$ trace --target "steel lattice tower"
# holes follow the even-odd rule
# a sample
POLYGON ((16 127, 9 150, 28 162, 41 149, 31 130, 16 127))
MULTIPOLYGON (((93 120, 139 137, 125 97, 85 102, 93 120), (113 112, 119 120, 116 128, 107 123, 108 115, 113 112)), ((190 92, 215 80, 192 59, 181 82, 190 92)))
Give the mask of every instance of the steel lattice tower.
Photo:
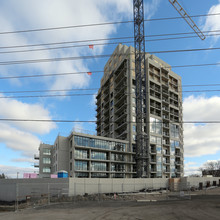
POLYGON ((135 63, 136 85, 136 130, 137 134, 136 143, 136 153, 137 175, 138 178, 149 177, 149 136, 145 130, 144 132, 144 128, 148 119, 147 120, 148 99, 146 96, 148 90, 147 85, 148 76, 146 75, 145 54, 145 46, 144 23, 144 13, 143 0, 133 0, 134 25, 134 31, 135 53, 135 63))

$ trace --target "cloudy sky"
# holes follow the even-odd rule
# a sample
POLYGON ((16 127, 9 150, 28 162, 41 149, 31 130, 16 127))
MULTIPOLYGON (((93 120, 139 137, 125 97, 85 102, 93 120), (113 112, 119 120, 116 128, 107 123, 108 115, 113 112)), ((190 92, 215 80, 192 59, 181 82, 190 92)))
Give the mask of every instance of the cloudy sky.
MULTIPOLYGON (((50 120, 54 119, 58 120, 87 121, 95 120, 95 110, 94 97, 99 87, 103 69, 108 57, 84 59, 75 59, 79 57, 111 54, 119 42, 133 46, 132 39, 124 37, 133 37, 133 22, 102 25, 88 25, 120 21, 131 21, 133 16, 132 5, 133 0, 40 0, 36 1, 24 0, 2 0, 0 10, 0 133, 0 173, 4 172, 14 178, 18 171, 21 178, 23 172, 33 171, 33 155, 38 153, 38 147, 40 142, 52 144, 58 134, 67 136, 73 128, 84 132, 95 133, 95 123, 71 123, 39 122, 4 120, 7 119, 50 120), (85 94, 78 96, 67 96, 70 94, 85 94), (94 45, 94 49, 89 48, 90 43, 94 45), (113 38, 121 38, 117 40, 110 40, 113 38), (58 61, 52 60, 58 57, 58 61), (86 72, 92 72, 91 76, 86 72), (50 95, 53 97, 44 97, 50 95)), ((201 41, 192 31, 185 21, 181 19, 173 19, 149 20, 145 22, 146 46, 146 51, 150 52, 185 49, 218 48, 220 44, 220 16, 216 15, 202 16, 193 18, 200 28, 207 36, 206 41, 201 41)), ((208 66, 172 68, 182 77, 183 91, 183 101, 184 121, 220 121, 220 84, 220 66, 216 65, 208 66)), ((196 172, 200 166, 208 160, 220 160, 220 123, 186 123, 184 126, 185 174, 196 172)), ((154 53, 172 66, 199 64, 210 64, 220 62, 219 50, 215 50, 178 53, 154 53)), ((179 16, 168 0, 145 0, 145 19, 166 18, 179 16)), ((190 15, 220 14, 220 1, 191 0, 178 0, 190 15)))

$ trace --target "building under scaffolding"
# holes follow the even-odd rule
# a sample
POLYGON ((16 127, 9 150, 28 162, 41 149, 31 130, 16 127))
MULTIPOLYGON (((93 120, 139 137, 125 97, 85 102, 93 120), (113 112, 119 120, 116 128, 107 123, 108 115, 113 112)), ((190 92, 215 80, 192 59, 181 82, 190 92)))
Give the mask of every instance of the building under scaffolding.
MULTIPOLYGON (((152 178, 159 177, 169 178, 170 177, 179 177, 183 176, 183 136, 182 113, 182 96, 181 77, 171 70, 171 66, 157 57, 146 53, 145 56, 147 80, 147 86, 144 88, 148 88, 145 92, 147 101, 143 100, 143 111, 147 114, 143 123, 143 129, 149 138, 147 149, 149 153, 148 165, 149 169, 147 176, 152 178), (147 107, 144 103, 149 103, 147 107)), ((135 61, 135 48, 119 44, 105 66, 104 75, 101 81, 101 85, 97 97, 97 135, 107 137, 129 141, 129 151, 136 153, 136 127, 136 100, 135 61)), ((134 171, 136 171, 135 164, 134 171)), ((134 155, 134 160, 136 159, 134 155)))

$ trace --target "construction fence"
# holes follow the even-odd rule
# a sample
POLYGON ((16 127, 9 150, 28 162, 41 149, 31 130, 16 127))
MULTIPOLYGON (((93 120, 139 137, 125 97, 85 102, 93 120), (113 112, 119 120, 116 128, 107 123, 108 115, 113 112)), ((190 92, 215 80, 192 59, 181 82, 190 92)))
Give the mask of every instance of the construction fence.
POLYGON ((156 200, 183 199, 190 199, 192 193, 208 194, 212 193, 213 188, 220 186, 220 178, 187 178, 165 179, 157 178, 159 179, 104 179, 74 178, 68 178, 64 179, 22 179, 0 180, 0 201, 4 201, 13 206, 15 210, 25 208, 30 206, 32 207, 52 204, 53 203, 89 201, 120 200, 135 200, 148 199, 153 201, 156 200))

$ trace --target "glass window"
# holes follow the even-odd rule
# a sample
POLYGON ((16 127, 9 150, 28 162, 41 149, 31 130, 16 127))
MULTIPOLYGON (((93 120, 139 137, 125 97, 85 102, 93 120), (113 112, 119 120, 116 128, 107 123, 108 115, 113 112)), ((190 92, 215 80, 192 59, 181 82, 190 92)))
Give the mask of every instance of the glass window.
POLYGON ((136 109, 133 105, 132 110, 132 112, 135 113, 136 111, 136 109))
POLYGON ((157 165, 157 171, 161 172, 162 170, 162 166, 161 165, 157 165))
POLYGON ((107 158, 107 154, 105 153, 93 151, 91 153, 91 159, 106 160, 107 158))
POLYGON ((81 173, 82 172, 76 172, 75 175, 75 177, 81 178, 85 178, 89 177, 89 174, 85 172, 81 173))
POLYGON ((156 140, 157 144, 161 145, 162 141, 163 140, 159 137, 157 137, 157 142, 156 140))
POLYGON ((75 149, 75 153, 74 154, 75 158, 80 159, 87 159, 88 157, 88 151, 87 150, 75 149))
POLYGON ((173 167, 175 164, 175 158, 171 157, 170 159, 170 163, 173 167))
POLYGON ((92 173, 91 176, 93 178, 108 178, 108 174, 106 173, 92 173))
POLYGON ((136 132, 136 127, 137 126, 133 125, 133 132, 136 132))
POLYGON ((150 136, 150 142, 152 143, 156 143, 156 137, 154 136, 150 136))
POLYGON ((122 164, 115 163, 111 164, 111 171, 120 172, 124 172, 125 170, 125 165, 123 164, 122 164))
POLYGON ((43 155, 51 155, 51 150, 47 148, 44 148, 43 151, 43 155))
POLYGON ((110 102, 110 106, 112 107, 114 103, 113 100, 110 102))
MULTIPOLYGON (((116 148, 116 144, 117 145, 121 146, 121 151, 124 151, 126 145, 121 143, 117 143, 103 140, 96 139, 83 137, 77 136, 75 136, 74 139, 76 145, 81 146, 86 146, 102 149, 109 149, 114 150, 116 148)), ((77 155, 76 152, 75 154, 77 155)))
POLYGON ((50 173, 51 172, 51 168, 49 167, 43 167, 43 173, 50 173))
POLYGON ((75 170, 81 170, 85 171, 88 170, 88 162, 86 161, 75 161, 75 170))
POLYGON ((150 131, 151 133, 162 134, 162 121, 158 119, 151 117, 150 118, 150 131))
POLYGON ((162 149, 161 145, 157 145, 156 149, 158 154, 161 154, 162 150, 162 149))
POLYGON ((157 156, 157 164, 161 164, 162 162, 162 157, 161 156, 157 156))
POLYGON ((179 126, 174 124, 171 124, 170 127, 170 134, 172 138, 179 138, 179 126))
POLYGON ((91 162, 91 170, 94 171, 106 171, 107 169, 107 164, 106 163, 96 162, 91 162))
POLYGON ((133 141, 136 141, 136 135, 133 135, 133 141))
POLYGON ((123 154, 112 153, 111 156, 111 160, 116 161, 125 161, 125 158, 123 154))
POLYGON ((136 122, 136 117, 134 116, 132 116, 132 122, 136 122))
POLYGON ((50 164, 51 163, 51 159, 49 158, 43 158, 43 164, 50 164))

